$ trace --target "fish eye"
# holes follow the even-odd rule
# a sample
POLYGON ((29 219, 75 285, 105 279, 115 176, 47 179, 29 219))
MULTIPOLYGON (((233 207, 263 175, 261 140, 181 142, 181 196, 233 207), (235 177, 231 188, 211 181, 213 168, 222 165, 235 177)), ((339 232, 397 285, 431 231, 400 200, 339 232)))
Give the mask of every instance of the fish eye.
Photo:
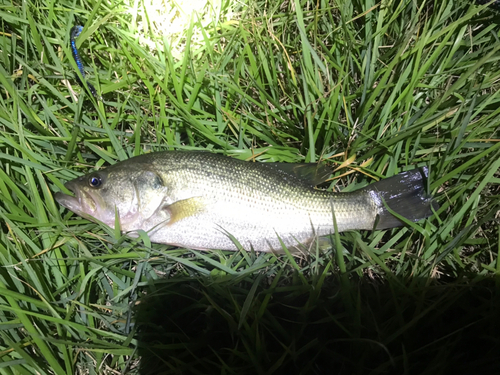
POLYGON ((102 181, 101 177, 94 175, 89 177, 88 182, 90 186, 90 187, 97 188, 101 186, 102 185, 102 181))

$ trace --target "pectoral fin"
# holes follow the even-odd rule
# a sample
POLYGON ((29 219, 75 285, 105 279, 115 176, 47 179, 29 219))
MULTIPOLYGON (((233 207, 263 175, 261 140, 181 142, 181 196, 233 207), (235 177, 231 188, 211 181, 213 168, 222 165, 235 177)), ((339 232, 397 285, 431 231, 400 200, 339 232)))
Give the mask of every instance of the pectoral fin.
POLYGON ((194 216, 198 215, 204 211, 206 207, 206 203, 203 197, 194 197, 186 199, 177 201, 169 205, 164 206, 162 209, 167 211, 170 216, 167 226, 169 226, 184 219, 194 216))

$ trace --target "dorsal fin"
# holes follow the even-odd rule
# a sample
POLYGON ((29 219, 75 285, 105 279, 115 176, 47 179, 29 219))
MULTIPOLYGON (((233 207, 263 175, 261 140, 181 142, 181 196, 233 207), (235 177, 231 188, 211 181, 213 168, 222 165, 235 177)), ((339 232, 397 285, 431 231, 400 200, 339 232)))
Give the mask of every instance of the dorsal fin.
POLYGON ((318 164, 314 163, 292 163, 275 162, 271 163, 263 163, 277 169, 287 174, 295 177, 307 184, 312 186, 316 186, 324 182, 329 178, 332 173, 331 169, 323 165, 318 164))

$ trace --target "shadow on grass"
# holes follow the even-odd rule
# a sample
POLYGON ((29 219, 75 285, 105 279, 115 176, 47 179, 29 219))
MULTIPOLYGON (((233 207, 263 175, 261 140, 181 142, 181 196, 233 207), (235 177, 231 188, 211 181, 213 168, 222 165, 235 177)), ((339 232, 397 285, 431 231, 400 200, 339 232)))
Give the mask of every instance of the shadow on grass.
POLYGON ((341 280, 326 282, 321 286, 291 278, 270 289, 271 280, 262 279, 257 286, 254 281, 216 280, 167 280, 150 286, 147 297, 143 299, 136 310, 141 374, 266 374, 270 373, 305 374, 462 374, 496 373, 500 368, 500 289, 494 280, 487 279, 472 283, 453 281, 442 285, 420 286, 417 279, 404 284, 396 280, 379 283, 369 279, 345 280, 341 289, 341 280))

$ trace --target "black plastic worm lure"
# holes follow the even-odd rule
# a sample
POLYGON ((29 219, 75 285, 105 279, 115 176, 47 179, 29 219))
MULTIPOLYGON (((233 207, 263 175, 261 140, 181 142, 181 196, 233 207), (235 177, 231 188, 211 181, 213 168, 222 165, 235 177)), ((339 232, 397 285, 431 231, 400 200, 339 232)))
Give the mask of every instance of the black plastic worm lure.
MULTIPOLYGON (((76 39, 81 33, 84 27, 77 25, 79 26, 75 26, 71 29, 70 36, 70 43, 73 57, 84 80, 86 75, 84 68, 83 63, 77 49, 76 44, 76 39)), ((86 80, 86 82, 88 89, 95 98, 99 98, 97 92, 94 86, 86 80)), ((80 85, 85 88, 85 85, 81 81, 77 75, 77 79, 80 85)))

